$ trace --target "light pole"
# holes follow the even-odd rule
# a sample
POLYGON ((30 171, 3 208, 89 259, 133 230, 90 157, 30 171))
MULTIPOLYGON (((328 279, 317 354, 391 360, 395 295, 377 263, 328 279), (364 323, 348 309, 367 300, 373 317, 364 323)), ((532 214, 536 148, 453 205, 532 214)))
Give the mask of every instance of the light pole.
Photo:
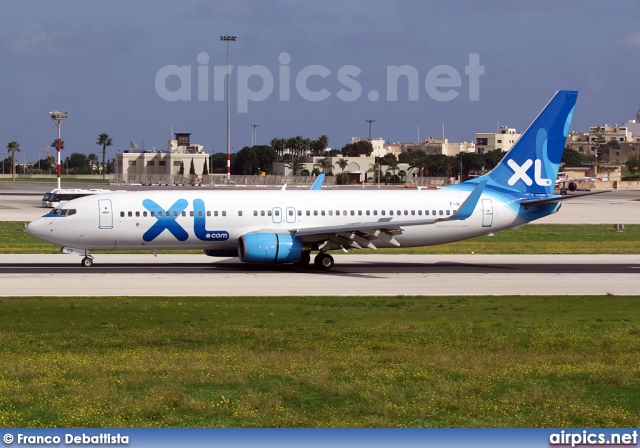
POLYGON ((60 131, 62 123, 67 117, 67 112, 63 110, 61 111, 53 111, 49 113, 52 119, 56 124, 58 130, 57 149, 57 189, 60 190, 61 188, 61 181, 60 174, 61 176, 60 157, 60 147, 61 143, 60 135, 60 131))
POLYGON ((4 157, 5 153, 3 152, 1 153, 0 154, 0 155, 2 159, 2 172, 3 176, 5 174, 4 169, 4 163, 5 159, 4 157))
POLYGON ((257 142, 256 137, 256 127, 260 125, 258 124, 251 124, 249 125, 253 127, 252 140, 252 147, 256 145, 257 142))
POLYGON ((236 40, 236 36, 224 35, 225 36, 220 36, 220 40, 226 42, 227 46, 227 80, 227 123, 227 185, 231 184, 230 183, 230 154, 231 150, 230 137, 230 77, 229 54, 229 43, 236 40))
POLYGON ((371 128, 372 123, 376 121, 371 119, 370 119, 364 120, 369 123, 369 141, 371 142, 372 139, 371 128))

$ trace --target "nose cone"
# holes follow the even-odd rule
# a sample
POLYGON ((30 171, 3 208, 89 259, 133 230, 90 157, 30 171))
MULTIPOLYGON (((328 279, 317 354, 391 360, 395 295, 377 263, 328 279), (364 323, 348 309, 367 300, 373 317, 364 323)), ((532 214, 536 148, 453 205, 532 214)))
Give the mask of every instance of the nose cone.
POLYGON ((39 218, 27 224, 26 229, 27 233, 37 238, 42 239, 42 237, 50 232, 49 228, 48 230, 49 224, 47 219, 39 218))

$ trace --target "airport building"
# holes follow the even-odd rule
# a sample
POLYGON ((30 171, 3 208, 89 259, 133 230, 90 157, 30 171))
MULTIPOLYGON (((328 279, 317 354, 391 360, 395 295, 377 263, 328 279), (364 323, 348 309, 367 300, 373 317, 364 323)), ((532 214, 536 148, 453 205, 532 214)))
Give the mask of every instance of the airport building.
POLYGON ((132 148, 116 155, 116 161, 117 165, 116 176, 120 178, 135 176, 143 176, 178 175, 181 166, 184 165, 184 175, 189 174, 191 164, 193 160, 196 175, 202 175, 205 163, 209 163, 209 155, 204 152, 203 145, 190 143, 190 133, 174 133, 175 138, 168 141, 167 151, 145 150, 138 150, 136 145, 132 143, 132 148))
POLYGON ((476 139, 475 146, 478 154, 482 154, 497 149, 499 149, 505 152, 510 150, 511 148, 519 138, 521 134, 517 132, 515 128, 510 128, 505 126, 501 126, 498 133, 476 133, 476 139))

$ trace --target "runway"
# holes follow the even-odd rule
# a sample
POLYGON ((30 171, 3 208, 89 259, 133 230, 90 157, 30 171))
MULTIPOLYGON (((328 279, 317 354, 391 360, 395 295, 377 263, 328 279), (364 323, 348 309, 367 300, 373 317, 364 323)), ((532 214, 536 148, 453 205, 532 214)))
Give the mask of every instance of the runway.
MULTIPOLYGON (((562 295, 640 294, 640 255, 490 255, 337 255, 335 268, 329 272, 320 272, 313 269, 298 269, 290 265, 254 265, 241 263, 236 259, 217 259, 199 255, 121 255, 117 254, 97 255, 95 265, 90 268, 81 267, 79 256, 58 254, 54 255, 0 255, 0 296, 126 296, 131 295, 165 297, 172 296, 275 296, 386 295, 503 295, 507 294, 562 295)), ((536 222, 550 224, 640 224, 640 191, 617 191, 565 201, 561 211, 536 222)), ((14 183, 15 191, 8 191, 0 199, 0 220, 27 222, 47 212, 40 205, 40 196, 32 194, 43 189, 42 185, 14 183)))
POLYGON ((640 255, 352 255, 337 255, 334 270, 323 273, 312 268, 300 269, 287 265, 260 265, 244 264, 232 259, 212 259, 202 255, 126 255, 112 254, 96 256, 96 264, 90 268, 81 267, 78 255, 0 255, 0 280, 3 286, 1 296, 98 296, 106 295, 125 296, 327 296, 350 295, 374 296, 419 295, 510 295, 514 294, 551 295, 557 294, 592 295, 640 295, 637 286, 640 280, 640 255))

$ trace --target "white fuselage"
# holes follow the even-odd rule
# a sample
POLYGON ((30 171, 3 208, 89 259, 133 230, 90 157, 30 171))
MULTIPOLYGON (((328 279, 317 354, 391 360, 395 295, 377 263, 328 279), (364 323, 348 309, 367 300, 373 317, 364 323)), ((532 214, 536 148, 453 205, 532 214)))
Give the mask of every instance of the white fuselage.
MULTIPOLYGON (((285 233, 299 229, 373 222, 383 219, 388 220, 390 225, 397 221, 423 220, 451 216, 461 205, 470 193, 455 189, 435 190, 370 190, 286 191, 277 190, 243 191, 216 190, 146 191, 104 194, 80 198, 66 203, 58 207, 76 211, 65 216, 46 215, 29 224, 28 230, 32 235, 56 245, 93 250, 121 250, 189 249, 232 250, 237 248, 239 238, 244 234, 258 232, 285 233)), ((524 224, 508 204, 485 190, 470 217, 464 220, 439 222, 434 224, 407 226, 395 238, 401 247, 434 245, 475 237, 524 224)), ((377 241, 375 247, 395 247, 387 242, 377 241)))

